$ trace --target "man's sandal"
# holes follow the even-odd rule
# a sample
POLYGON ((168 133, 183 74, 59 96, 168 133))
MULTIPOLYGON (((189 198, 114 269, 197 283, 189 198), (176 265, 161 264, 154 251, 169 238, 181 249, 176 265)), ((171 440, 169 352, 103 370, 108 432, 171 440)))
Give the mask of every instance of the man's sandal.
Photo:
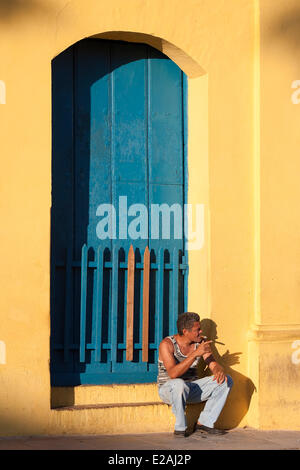
POLYGON ((197 422, 193 431, 212 435, 222 435, 226 434, 226 431, 224 430, 208 427, 204 425, 199 425, 197 422))

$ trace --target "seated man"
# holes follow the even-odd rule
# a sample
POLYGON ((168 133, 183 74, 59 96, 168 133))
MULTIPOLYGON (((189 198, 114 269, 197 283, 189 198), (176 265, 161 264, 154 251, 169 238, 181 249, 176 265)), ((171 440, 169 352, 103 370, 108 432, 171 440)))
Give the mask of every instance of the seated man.
POLYGON ((223 408, 233 383, 230 375, 225 375, 224 370, 215 360, 212 354, 210 345, 211 341, 205 341, 201 335, 200 316, 195 313, 187 312, 179 315, 177 323, 178 334, 164 338, 160 344, 159 349, 158 376, 158 393, 163 402, 172 405, 172 410, 176 418, 174 435, 187 437, 187 430, 185 408, 187 403, 195 403, 206 401, 205 407, 199 416, 195 431, 212 434, 222 434, 226 432, 213 427, 223 408), (202 356, 214 376, 205 377, 201 379, 197 376, 197 365, 202 356))

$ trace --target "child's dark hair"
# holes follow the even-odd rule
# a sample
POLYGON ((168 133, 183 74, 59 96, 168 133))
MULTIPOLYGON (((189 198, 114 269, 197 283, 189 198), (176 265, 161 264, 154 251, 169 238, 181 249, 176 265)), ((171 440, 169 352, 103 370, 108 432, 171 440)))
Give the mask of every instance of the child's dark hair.
POLYGON ((192 328, 194 323, 196 322, 200 322, 200 318, 198 314, 193 312, 187 312, 180 314, 178 317, 177 323, 177 327, 179 335, 183 335, 183 329, 187 329, 188 330, 192 328))

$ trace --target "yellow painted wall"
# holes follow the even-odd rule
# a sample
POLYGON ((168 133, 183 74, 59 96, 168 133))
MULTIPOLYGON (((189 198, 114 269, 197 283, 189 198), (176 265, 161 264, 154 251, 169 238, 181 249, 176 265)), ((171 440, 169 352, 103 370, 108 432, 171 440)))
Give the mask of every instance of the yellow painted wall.
POLYGON ((257 224, 258 255, 256 259, 257 279, 256 285, 257 299, 253 324, 249 332, 249 372, 257 377, 258 396, 253 409, 253 419, 263 428, 280 428, 299 429, 299 411, 300 365, 299 357, 300 319, 299 307, 300 295, 300 253, 299 249, 300 233, 299 217, 300 205, 300 189, 298 181, 298 173, 300 169, 299 150, 300 124, 300 106, 293 103, 293 82, 300 79, 299 54, 300 37, 299 33, 300 19, 300 4, 295 0, 284 2, 279 1, 261 0, 259 12, 260 20, 257 26, 257 35, 259 39, 259 55, 257 61, 257 117, 255 121, 257 126, 256 166, 259 171, 256 176, 256 196, 259 201, 256 212, 257 224))
MULTIPOLYGON (((222 342, 215 352, 225 363, 236 384, 220 420, 223 426, 249 425, 265 428, 300 428, 295 411, 299 406, 300 364, 292 360, 293 347, 300 338, 300 290, 299 159, 300 106, 292 103, 292 81, 300 79, 299 60, 299 40, 300 8, 296 0, 178 0, 42 0, 21 2, 12 0, 0 2, 0 149, 0 207, 1 229, 0 242, 1 316, 0 339, 0 435, 37 434, 56 432, 100 432, 90 422, 86 412, 70 417, 50 409, 51 398, 49 364, 50 313, 49 308, 51 172, 51 59, 82 38, 93 36, 147 42, 168 54, 189 76, 188 135, 189 202, 205 204, 204 247, 200 250, 190 252, 189 309, 200 313, 204 326, 222 342)), ((113 432, 114 419, 122 420, 119 415, 110 414, 101 432, 113 432)), ((147 431, 157 427, 160 416, 155 409, 147 422, 147 431)))

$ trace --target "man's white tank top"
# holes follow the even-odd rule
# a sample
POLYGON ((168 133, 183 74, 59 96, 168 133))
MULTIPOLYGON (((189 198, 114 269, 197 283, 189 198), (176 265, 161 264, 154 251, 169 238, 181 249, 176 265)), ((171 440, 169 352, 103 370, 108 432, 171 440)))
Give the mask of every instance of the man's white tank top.
MULTIPOLYGON (((198 379, 197 368, 199 361, 202 357, 197 357, 190 367, 183 375, 179 377, 185 381, 193 381, 198 379)), ((171 380, 164 365, 162 361, 158 360, 158 371, 157 382, 158 386, 163 385, 167 380, 171 380)), ((182 362, 187 356, 183 355, 176 340, 174 336, 167 336, 172 341, 174 348, 174 355, 176 363, 182 362)), ((195 349, 197 348, 200 343, 195 343, 195 349)))

